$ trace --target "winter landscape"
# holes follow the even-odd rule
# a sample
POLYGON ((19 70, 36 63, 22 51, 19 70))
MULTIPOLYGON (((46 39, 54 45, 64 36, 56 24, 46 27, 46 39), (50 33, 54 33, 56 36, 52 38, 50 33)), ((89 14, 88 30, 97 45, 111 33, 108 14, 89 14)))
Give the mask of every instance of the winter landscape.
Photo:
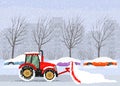
MULTIPOLYGON (((110 86, 119 86, 120 80, 119 76, 120 76, 119 72, 120 66, 115 66, 103 67, 98 67, 92 66, 86 67, 82 65, 77 65, 76 64, 76 67, 74 63, 75 68, 74 70, 78 77, 80 78, 81 82, 82 83, 76 83, 76 82, 73 78, 72 80, 72 75, 70 73, 66 73, 62 75, 61 75, 55 79, 55 80, 51 82, 47 82, 43 77, 37 77, 33 80, 29 82, 26 82, 22 80, 18 77, 18 69, 19 65, 4 65, 3 61, 1 59, 0 63, 1 61, 1 65, 0 69, 1 67, 0 78, 0 83, 3 85, 9 86, 16 85, 20 86, 23 85, 35 85, 33 84, 37 85, 41 84, 42 85, 47 85, 51 86, 58 85, 58 86, 65 85, 76 86, 80 84, 83 86, 88 86, 86 85, 93 86, 103 86, 101 85, 105 86, 109 85, 110 86)), ((60 72, 64 70, 65 66, 57 66, 58 71, 60 72)), ((81 61, 81 64, 84 62, 85 61, 81 61)), ((120 61, 118 60, 119 63, 117 64, 119 65, 120 61)), ((50 62, 52 62, 51 60, 50 62)), ((55 61, 54 62, 55 64, 55 61)))
POLYGON ((120 1, 118 0, 27 0, 0 0, 0 27, 1 25, 0 32, 0 85, 9 86, 17 85, 20 86, 26 86, 30 85, 34 86, 38 85, 59 86, 65 85, 66 86, 75 86, 79 85, 84 86, 120 86, 120 40, 120 1), (47 67, 48 69, 48 73, 51 73, 56 78, 50 81, 47 75, 47 67), (30 80, 28 79, 36 75, 38 71, 44 77, 35 77, 30 80), (26 80, 21 80, 20 74, 22 74, 26 80), (57 77, 56 70, 59 76, 57 77), (21 70, 19 66, 23 64, 21 67, 21 70), (28 74, 32 75, 30 77, 26 77, 30 75, 28 74), (37 60, 33 59, 37 57, 37 60), (47 64, 44 68, 43 66, 47 64), (30 70, 28 66, 30 66, 30 70), (25 70, 27 71, 25 74, 25 70))

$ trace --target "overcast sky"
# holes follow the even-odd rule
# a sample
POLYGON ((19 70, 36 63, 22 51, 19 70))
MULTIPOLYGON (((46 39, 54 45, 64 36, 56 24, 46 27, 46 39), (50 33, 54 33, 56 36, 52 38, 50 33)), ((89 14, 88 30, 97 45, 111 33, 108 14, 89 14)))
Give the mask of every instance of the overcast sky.
POLYGON ((120 23, 120 0, 0 0, 0 29, 2 29, 8 27, 9 27, 10 23, 10 19, 15 16, 23 16, 27 18, 29 22, 34 23, 40 16, 45 17, 45 16, 50 17, 63 17, 65 18, 77 16, 81 16, 84 20, 84 23, 86 26, 88 30, 92 24, 94 24, 97 19, 99 19, 104 16, 107 16, 113 19, 117 20, 118 23, 120 23))

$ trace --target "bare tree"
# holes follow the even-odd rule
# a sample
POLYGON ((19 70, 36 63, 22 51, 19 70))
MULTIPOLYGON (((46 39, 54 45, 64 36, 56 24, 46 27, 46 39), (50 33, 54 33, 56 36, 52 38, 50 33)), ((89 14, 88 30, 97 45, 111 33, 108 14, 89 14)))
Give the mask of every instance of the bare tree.
POLYGON ((107 19, 106 17, 102 20, 97 21, 96 25, 94 27, 93 25, 93 30, 90 32, 92 33, 92 37, 95 41, 95 47, 97 48, 98 56, 99 58, 101 54, 100 51, 101 53, 101 48, 105 46, 106 45, 106 41, 112 36, 113 36, 113 33, 115 29, 115 22, 113 20, 107 19))
POLYGON ((25 29, 27 25, 25 19, 26 18, 20 17, 15 17, 11 19, 11 26, 12 27, 8 28, 8 33, 5 35, 9 43, 12 48, 12 51, 11 58, 14 58, 14 54, 15 46, 22 44, 25 34, 25 29))
POLYGON ((53 28, 51 28, 51 21, 47 19, 39 19, 37 23, 37 25, 36 29, 33 30, 33 34, 34 40, 38 47, 38 52, 40 52, 41 47, 45 44, 49 42, 52 38, 51 35, 53 31, 53 28))
POLYGON ((72 48, 76 47, 79 43, 80 45, 80 43, 82 40, 82 39, 84 32, 84 28, 82 22, 83 21, 79 18, 75 18, 77 19, 68 20, 70 21, 64 23, 63 31, 62 32, 63 36, 63 40, 62 41, 68 49, 69 51, 69 56, 71 57, 72 48))

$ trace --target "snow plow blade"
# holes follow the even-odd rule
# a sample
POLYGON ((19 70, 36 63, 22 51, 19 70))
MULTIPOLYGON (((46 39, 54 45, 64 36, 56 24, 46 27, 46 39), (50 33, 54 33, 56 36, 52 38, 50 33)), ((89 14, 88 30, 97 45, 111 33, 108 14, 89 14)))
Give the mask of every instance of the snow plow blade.
POLYGON ((77 77, 75 74, 74 69, 74 63, 72 62, 70 62, 70 76, 71 76, 73 81, 77 84, 80 84, 81 82, 77 77))
POLYGON ((74 62, 70 62, 70 67, 65 68, 65 70, 57 74, 60 75, 61 75, 65 73, 69 72, 72 79, 75 83, 80 84, 81 82, 77 77, 75 74, 74 69, 74 62))

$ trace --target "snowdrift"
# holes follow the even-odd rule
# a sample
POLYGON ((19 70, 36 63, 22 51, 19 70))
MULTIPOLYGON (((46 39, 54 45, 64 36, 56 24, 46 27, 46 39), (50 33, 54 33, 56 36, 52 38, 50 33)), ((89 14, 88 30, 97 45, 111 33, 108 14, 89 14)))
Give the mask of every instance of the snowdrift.
POLYGON ((108 57, 100 57, 92 60, 84 61, 87 62, 117 62, 117 61, 112 59, 108 57))
POLYGON ((21 55, 20 55, 12 59, 6 60, 4 61, 4 65, 8 65, 10 63, 8 62, 13 62, 15 64, 13 65, 18 65, 22 64, 25 60, 25 55, 23 54, 21 55))
POLYGON ((78 84, 81 83, 91 84, 94 83, 103 83, 114 82, 112 83, 117 82, 115 80, 111 80, 105 79, 105 77, 101 74, 93 74, 88 72, 82 71, 78 69, 74 62, 72 62, 70 64, 70 76, 71 76, 73 81, 78 84), (72 70, 73 71, 75 76, 73 76, 72 70), (75 79, 76 76, 77 79, 75 79), (73 65, 71 64, 73 63, 73 65), (80 82, 79 83, 79 81, 80 81, 80 82))

